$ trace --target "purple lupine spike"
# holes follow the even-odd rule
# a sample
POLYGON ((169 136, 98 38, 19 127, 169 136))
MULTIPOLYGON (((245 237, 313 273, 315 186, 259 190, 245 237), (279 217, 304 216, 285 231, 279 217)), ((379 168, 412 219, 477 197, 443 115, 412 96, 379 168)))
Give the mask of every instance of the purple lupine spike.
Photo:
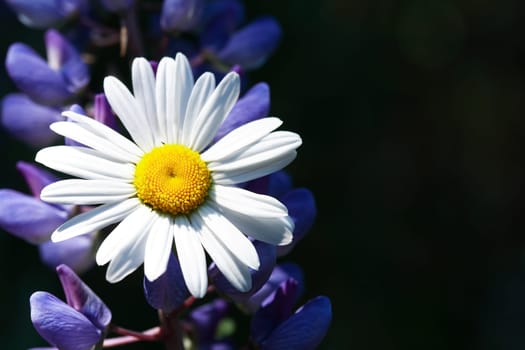
POLYGON ((42 29, 53 27, 74 16, 80 11, 85 4, 85 0, 6 0, 6 2, 13 10, 17 15, 19 20, 28 27, 42 29))
POLYGON ((251 270, 252 288, 246 292, 241 292, 229 283, 222 273, 217 268, 214 263, 210 265, 209 272, 210 278, 214 280, 214 284, 219 291, 226 294, 235 301, 241 302, 249 298, 266 283, 271 274, 276 262, 276 247, 270 244, 258 241, 254 241, 254 246, 259 256, 260 266, 258 270, 251 270))
POLYGON ((225 317, 229 310, 229 304, 222 299, 217 299, 207 304, 205 304, 194 309, 189 316, 189 320, 193 325, 198 335, 199 343, 210 343, 214 341, 214 336, 216 333, 216 329, 221 319, 225 317))
POLYGON ((223 48, 217 53, 217 57, 226 63, 231 65, 238 64, 247 70, 256 69, 266 62, 267 58, 272 54, 279 44, 282 34, 281 28, 278 22, 272 17, 263 17, 252 22, 235 33, 230 38, 223 48))
POLYGON ((67 304, 77 311, 81 313, 96 327, 102 331, 109 325, 112 316, 110 310, 90 288, 77 276, 73 270, 66 265, 61 264, 56 269, 66 297, 67 304))
POLYGON ((162 310, 167 313, 171 312, 183 304, 190 294, 184 282, 184 280, 178 259, 171 253, 166 271, 166 272, 157 279, 153 281, 150 281, 144 278, 144 290, 147 302, 154 308, 162 310))
POLYGON ((217 141, 231 131, 247 123, 264 117, 268 115, 270 106, 270 90, 268 84, 264 83, 258 83, 245 93, 243 97, 238 100, 220 127, 215 137, 214 141, 217 141))
POLYGON ((330 299, 321 295, 310 300, 286 320, 273 330, 269 336, 259 344, 262 350, 286 350, 291 349, 312 350, 317 348, 325 336, 331 323, 332 317, 332 311, 330 299))
POLYGON ((247 299, 241 301, 240 303, 246 311, 253 313, 257 311, 268 299, 272 298, 272 296, 282 283, 291 278, 298 281, 296 298, 298 299, 302 294, 304 289, 304 277, 301 269, 297 264, 291 263, 284 263, 275 267, 266 283, 247 299))
POLYGON ((160 22, 162 29, 168 32, 185 31, 190 31, 196 28, 201 23, 205 2, 204 0, 164 0, 162 9, 160 22))
POLYGON ((104 7, 107 11, 119 13, 124 13, 133 7, 135 2, 134 0, 101 0, 101 2, 104 7))
POLYGON ((104 124, 113 129, 117 129, 118 125, 117 119, 114 113, 113 113, 105 95, 106 94, 100 93, 95 95, 94 102, 94 108, 93 113, 94 119, 104 124))
POLYGON ((291 315, 293 307, 297 298, 298 288, 298 282, 292 278, 289 278, 280 284, 280 285, 272 296, 266 300, 259 310, 253 316, 251 324, 251 335, 257 343, 261 343, 274 329, 291 315))
POLYGON ((32 194, 36 198, 40 198, 40 195, 42 188, 58 180, 56 176, 31 163, 20 161, 16 163, 17 170, 21 173, 25 180, 32 194))
POLYGON ((39 245, 39 251, 42 262, 47 266, 54 269, 58 266, 64 264, 69 266, 77 273, 82 273, 93 267, 95 260, 92 250, 95 236, 94 234, 88 234, 75 237, 65 241, 57 242, 48 241, 39 245))
POLYGON ((237 0, 219 0, 217 1, 209 2, 205 9, 203 17, 204 26, 200 38, 200 45, 206 50, 214 52, 218 52, 226 43, 235 30, 244 20, 244 7, 243 3, 237 0))
POLYGON ((38 148, 48 146, 57 140, 57 134, 48 129, 50 124, 63 119, 58 109, 41 105, 34 102, 24 94, 8 94, 2 99, 1 114, 1 121, 2 125, 9 133, 19 140, 31 146, 38 148))
POLYGON ((21 90, 36 102, 47 105, 62 105, 68 102, 88 84, 89 76, 86 66, 76 51, 57 31, 49 30, 46 34, 46 44, 49 55, 49 62, 47 62, 28 46, 21 43, 14 43, 9 48, 6 57, 6 68, 9 75, 17 86, 21 90))
POLYGON ((48 241, 53 231, 60 225, 66 221, 69 215, 68 211, 60 207, 50 205, 34 197, 26 195, 16 191, 8 189, 0 189, 0 227, 12 234, 33 244, 37 244, 48 241))
POLYGON ((279 198, 284 205, 288 208, 289 216, 293 219, 294 223, 293 239, 291 243, 285 246, 281 246, 277 247, 278 256, 282 256, 289 253, 298 242, 303 238, 313 225, 317 214, 315 199, 311 191, 305 188, 298 188, 291 191, 279 198))
POLYGON ((103 333, 100 329, 94 326, 86 316, 71 307, 54 296, 46 292, 35 292, 30 296, 31 316, 32 323, 39 334, 52 345, 57 347, 62 350, 84 350, 89 349, 101 340, 103 333))

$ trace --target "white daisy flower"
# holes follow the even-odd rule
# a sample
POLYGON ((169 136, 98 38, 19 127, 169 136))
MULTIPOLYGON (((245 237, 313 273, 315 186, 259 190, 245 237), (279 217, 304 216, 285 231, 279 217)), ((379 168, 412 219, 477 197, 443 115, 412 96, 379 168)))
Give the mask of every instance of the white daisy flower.
POLYGON ((53 233, 52 240, 58 242, 118 223, 101 244, 96 254, 97 264, 103 265, 109 262, 106 277, 109 282, 118 282, 144 263, 145 276, 152 281, 164 273, 174 246, 188 290, 196 297, 204 297, 208 285, 206 252, 229 281, 242 292, 251 289, 250 269, 259 269, 259 258, 249 237, 275 245, 286 245, 292 240, 293 223, 284 205, 272 197, 244 190, 235 185, 275 172, 294 160, 301 140, 297 134, 285 131, 273 131, 283 123, 278 118, 264 118, 246 124, 234 130, 215 143, 213 138, 238 98, 240 82, 237 73, 228 73, 216 88, 213 74, 204 72, 195 83, 188 61, 184 55, 178 54, 175 59, 165 57, 160 61, 156 77, 147 59, 137 57, 132 64, 132 82, 134 95, 115 77, 104 78, 104 90, 111 106, 131 136, 133 142, 106 126, 88 117, 69 111, 63 114, 71 120, 52 123, 51 130, 86 146, 52 146, 37 152, 36 161, 56 170, 80 178, 58 181, 44 188, 41 194, 43 200, 52 203, 100 206, 71 218, 53 233))

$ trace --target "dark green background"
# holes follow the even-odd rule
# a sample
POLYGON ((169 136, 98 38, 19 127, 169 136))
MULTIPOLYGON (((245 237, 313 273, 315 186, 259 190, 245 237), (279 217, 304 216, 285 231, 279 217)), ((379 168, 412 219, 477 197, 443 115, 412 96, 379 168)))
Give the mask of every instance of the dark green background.
MULTIPOLYGON (((247 0, 248 15, 273 14, 282 24, 284 31, 282 45, 266 65, 252 75, 253 81, 266 81, 271 85, 272 114, 285 120, 284 128, 299 132, 305 141, 295 162, 289 168, 298 186, 311 188, 317 198, 319 215, 313 230, 285 261, 296 261, 304 267, 307 289, 303 301, 322 293, 332 299, 334 320, 321 349, 523 349, 525 345, 525 241, 523 211, 525 177, 523 156, 525 129, 524 101, 525 87, 525 8, 519 0, 421 0, 404 1, 374 0, 281 1, 247 0)), ((32 328, 29 318, 28 296, 35 290, 46 290, 62 295, 55 274, 38 264, 37 249, 2 232, 0 239, 1 293, 0 348, 19 349, 44 344, 32 328)), ((156 315, 143 301, 140 273, 115 286, 104 283, 104 267, 85 274, 85 279, 113 309, 115 322, 136 329, 151 327, 156 315)), ((18 159, 31 160, 35 152, 1 134, 2 162, 0 186, 26 190, 13 167, 18 159)), ((1 52, 13 41, 26 41, 41 48, 41 32, 29 30, 18 24, 10 13, 1 8, 1 52)), ((1 95, 14 89, 3 71, 0 79, 1 95)))

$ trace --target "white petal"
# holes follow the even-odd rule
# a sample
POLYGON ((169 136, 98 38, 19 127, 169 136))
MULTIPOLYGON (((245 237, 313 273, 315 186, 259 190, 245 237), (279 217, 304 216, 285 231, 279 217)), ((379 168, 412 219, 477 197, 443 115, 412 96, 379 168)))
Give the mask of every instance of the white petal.
POLYGON ((269 218, 284 217, 288 215, 288 211, 286 206, 273 197, 267 195, 257 194, 241 188, 229 186, 214 185, 209 192, 210 198, 221 208, 226 208, 233 211, 238 212, 244 215, 265 218, 269 218))
POLYGON ((115 77, 109 76, 104 79, 104 91, 110 105, 130 134, 132 138, 143 151, 147 152, 154 147, 153 131, 151 129, 146 118, 143 114, 136 100, 125 86, 115 77))
POLYGON ((167 215, 158 215, 158 217, 149 230, 149 233, 145 249, 144 270, 145 275, 148 280, 153 281, 162 275, 166 270, 169 258, 172 253, 173 241, 173 229, 174 231, 172 220, 167 215))
POLYGON ((134 174, 135 166, 129 163, 121 163, 106 159, 103 154, 95 150, 83 147, 67 146, 54 146, 40 150, 35 157, 36 161, 53 169, 70 175, 86 179, 118 179, 132 181, 134 174))
POLYGON ((216 238, 244 264, 253 269, 258 270, 260 264, 257 252, 251 241, 235 226, 213 207, 205 203, 204 205, 200 206, 195 215, 199 215, 205 224, 216 238))
POLYGON ((168 80, 166 79, 174 73, 174 60, 169 57, 163 57, 159 63, 157 69, 155 90, 157 125, 159 125, 158 135, 157 135, 161 142, 167 143, 167 112, 166 108, 169 97, 173 95, 174 88, 172 79, 168 80))
POLYGON ((191 93, 186 110, 183 125, 183 130, 181 136, 181 144, 189 146, 192 135, 196 133, 196 130, 194 130, 198 115, 215 88, 215 76, 210 72, 205 72, 196 81, 191 93))
POLYGON ((132 241, 136 240, 138 236, 147 230, 150 221, 152 217, 152 213, 151 209, 143 205, 139 205, 123 219, 103 241, 97 251, 96 256, 96 261, 98 265, 104 265, 116 256, 121 251, 123 246, 129 245, 128 241, 132 241))
POLYGON ((178 53, 176 56, 174 66, 174 74, 165 78, 169 85, 174 86, 173 94, 167 96, 167 104, 166 109, 167 117, 168 143, 180 143, 183 127, 186 108, 192 91, 194 82, 191 68, 187 59, 183 54, 178 53))
POLYGON ((72 121, 79 125, 84 129, 86 133, 90 133, 90 137, 96 138, 96 141, 84 140, 79 140, 77 135, 74 130, 65 129, 63 128, 59 131, 54 129, 52 123, 51 127, 54 131, 62 135, 73 139, 76 141, 105 153, 110 153, 115 157, 124 162, 136 162, 140 159, 144 152, 128 139, 109 127, 93 119, 71 111, 66 111, 61 114, 72 121), (65 134, 67 131, 68 135, 65 134))
POLYGON ((107 180, 90 180, 68 179, 66 180, 58 181, 47 186, 42 191, 40 197, 44 201, 52 203, 68 204, 87 205, 106 203, 121 201, 135 195, 135 188, 132 184, 119 181, 107 180))
POLYGON ((238 74, 234 72, 230 72, 224 77, 198 114, 192 128, 188 146, 195 151, 199 152, 203 149, 210 143, 217 132, 220 126, 238 99, 240 87, 240 80, 238 74))
POLYGON ((175 218, 174 225, 175 223, 174 236, 176 249, 178 258, 187 288, 193 296, 201 298, 206 294, 208 283, 206 257, 199 238, 199 234, 191 225, 185 216, 180 215, 175 218))
POLYGON ((222 212, 230 222, 245 234, 257 240, 265 242, 274 245, 284 245, 288 244, 292 241, 294 225, 293 221, 289 216, 273 218, 264 218, 249 216, 236 211, 232 211, 222 207, 222 212))
POLYGON ((157 122, 156 112, 155 89, 155 77, 150 63, 144 57, 138 57, 133 60, 132 67, 132 79, 133 91, 137 104, 141 111, 141 115, 145 118, 145 122, 150 126, 152 138, 156 146, 160 145, 160 141, 156 139, 156 136, 160 127, 157 122))
POLYGON ((54 242, 58 242, 80 235, 96 231, 112 224, 120 221, 141 205, 140 201, 135 198, 130 198, 130 199, 120 202, 106 204, 93 209, 87 212, 75 216, 57 228, 50 238, 54 242))
POLYGON ((252 284, 250 269, 244 264, 229 250, 216 237, 205 224, 199 215, 192 215, 191 220, 193 225, 198 233, 202 244, 212 259, 216 264, 218 268, 235 288, 242 292, 248 291, 251 288, 252 284))
POLYGON ((125 249, 121 250, 109 263, 106 273, 106 280, 111 283, 117 283, 136 270, 144 261, 144 254, 147 236, 147 232, 140 232, 136 240, 131 242, 131 244, 125 246, 125 249))
POLYGON ((277 118, 264 118, 262 119, 256 120, 243 125, 235 129, 226 135, 207 150, 200 155, 202 159, 207 162, 217 161, 224 158, 229 157, 233 154, 237 153, 246 147, 258 141, 280 126, 283 122, 277 118))

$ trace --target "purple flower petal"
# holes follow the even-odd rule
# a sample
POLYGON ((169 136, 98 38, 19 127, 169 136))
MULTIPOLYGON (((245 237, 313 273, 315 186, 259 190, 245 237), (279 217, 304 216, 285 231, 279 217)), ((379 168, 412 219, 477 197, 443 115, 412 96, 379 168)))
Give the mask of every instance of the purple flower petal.
POLYGON ((284 171, 278 171, 271 174, 245 183, 245 187, 246 189, 257 193, 270 195, 279 199, 293 189, 291 176, 284 171))
POLYGON ((246 300, 265 284, 270 276, 275 265, 276 259, 276 250, 275 246, 255 240, 254 245, 258 254, 260 262, 260 266, 258 270, 251 270, 252 288, 248 291, 243 293, 230 284, 214 263, 211 265, 209 271, 210 278, 213 279, 215 285, 219 291, 226 294, 234 300, 240 302, 246 300))
POLYGON ((31 319, 35 328, 40 335, 52 345, 56 346, 62 350, 85 350, 90 348, 98 342, 102 336, 102 331, 94 326, 86 317, 49 293, 43 292, 34 292, 30 298, 31 314, 31 319))
POLYGON ((298 282, 292 278, 289 278, 281 284, 270 300, 267 300, 263 306, 257 311, 252 319, 251 326, 251 335, 257 343, 261 343, 273 330, 276 327, 290 316, 297 296, 297 290, 298 282))
POLYGON ((45 203, 38 199, 10 189, 0 189, 0 226, 8 232, 33 244, 38 244, 49 240, 50 236, 55 229, 67 220, 68 216, 68 212, 57 207, 45 203))
POLYGON ((81 273, 86 271, 93 266, 94 262, 93 245, 94 235, 89 234, 87 235, 78 236, 61 242, 54 242, 50 241, 42 243, 39 247, 40 256, 42 261, 49 267, 53 269, 62 264, 67 265, 77 273, 81 273))
POLYGON ((227 117, 224 121, 216 135, 214 141, 217 141, 233 130, 249 122, 268 116, 270 105, 270 90, 268 84, 264 83, 258 83, 245 93, 243 97, 238 100, 227 117))
POLYGON ((228 303, 221 299, 217 299, 212 302, 198 307, 191 312, 189 319, 195 327, 199 341, 204 343, 211 342, 214 338, 219 321, 226 316, 229 308, 228 303))
POLYGON ((106 94, 100 93, 95 95, 94 104, 94 109, 93 113, 94 115, 94 119, 98 121, 115 130, 117 130, 118 126, 118 122, 116 117, 114 113, 113 113, 105 95, 106 94))
POLYGON ((64 291, 66 296, 67 304, 84 315, 96 327, 102 331, 109 325, 112 316, 110 310, 90 288, 66 265, 60 265, 56 269, 64 291))
POLYGON ((101 0, 102 5, 109 11, 112 12, 125 12, 131 8, 132 8, 134 4, 134 0, 101 0))
POLYGON ((58 177, 48 172, 33 164, 23 161, 19 161, 16 165, 17 170, 21 173, 25 180, 32 193, 35 198, 40 198, 40 194, 42 189, 49 184, 57 181, 58 177))
POLYGON ((185 284, 180 265, 177 258, 171 253, 166 272, 157 279, 153 281, 150 281, 144 278, 144 290, 146 299, 151 306, 156 309, 160 309, 167 313, 171 312, 183 304, 190 294, 185 284))
POLYGON ((326 334, 331 323, 332 314, 330 299, 324 296, 319 296, 309 301, 288 319, 278 326, 261 345, 261 350, 281 350, 298 349, 305 350, 316 349, 326 334))
POLYGON ((19 89, 21 90, 35 101, 42 104, 51 105, 60 105, 72 98, 73 94, 68 88, 63 76, 60 71, 52 69, 38 54, 25 44, 15 43, 9 47, 6 58, 6 68, 9 75, 19 89))
POLYGON ((234 0, 220 0, 218 1, 209 2, 205 9, 204 18, 205 25, 200 37, 202 47, 209 51, 218 52, 226 43, 235 30, 244 20, 244 6, 240 1, 234 0))
POLYGON ((305 188, 299 188, 291 191, 279 199, 285 204, 289 211, 289 215, 293 220, 295 224, 293 235, 293 239, 291 243, 285 246, 281 246, 277 247, 278 256, 282 256, 289 253, 292 249, 306 234, 312 226, 315 220, 317 213, 316 205, 314 197, 311 191, 305 188))
POLYGON ((2 125, 11 135, 29 145, 38 148, 47 146, 55 142, 60 137, 49 129, 49 124, 63 119, 58 109, 36 104, 24 94, 9 94, 2 99, 1 119, 2 125))
POLYGON ((297 293, 295 303, 302 293, 304 288, 304 277, 301 269, 297 264, 291 263, 284 263, 275 267, 267 282, 255 293, 247 299, 242 301, 241 303, 246 310, 253 313, 259 309, 261 305, 266 305, 269 301, 273 299, 273 295, 283 282, 290 278, 292 278, 298 282, 297 289, 297 293))
POLYGON ((56 25, 72 16, 79 11, 83 1, 81 0, 6 0, 6 2, 17 14, 20 21, 24 24, 29 27, 41 29, 51 27, 56 25))
POLYGON ((161 15, 161 26, 166 32, 183 31, 189 31, 195 29, 201 20, 205 4, 204 0, 164 0, 161 15))
POLYGON ((87 67, 77 51, 58 31, 52 29, 45 32, 45 40, 47 52, 48 64, 52 70, 59 70, 62 75, 67 90, 73 94, 79 93, 88 83, 90 79, 87 67))
POLYGON ((272 17, 264 17, 254 21, 232 35, 230 39, 217 55, 218 58, 229 64, 240 64, 245 70, 254 69, 259 67, 266 62, 267 59, 277 47, 281 38, 282 32, 281 28, 277 21, 272 17))

